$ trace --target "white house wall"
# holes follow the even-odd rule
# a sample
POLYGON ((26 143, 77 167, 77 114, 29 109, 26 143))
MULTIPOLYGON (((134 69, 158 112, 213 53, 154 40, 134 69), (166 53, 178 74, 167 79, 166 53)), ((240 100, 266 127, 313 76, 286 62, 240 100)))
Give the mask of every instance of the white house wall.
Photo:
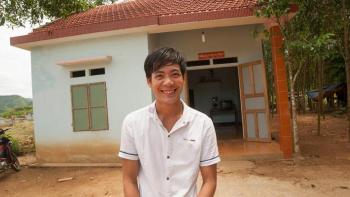
MULTIPOLYGON (((153 49, 166 46, 173 47, 181 51, 185 56, 187 60, 198 60, 198 53, 218 51, 224 51, 226 57, 237 57, 239 61, 235 65, 263 59, 261 38, 258 36, 254 36, 254 31, 262 29, 262 25, 256 24, 258 25, 249 25, 225 27, 220 28, 202 29, 154 34, 150 35, 151 42, 150 47, 153 51, 153 49), (206 41, 202 43, 202 32, 204 32, 206 41)), ((233 100, 236 106, 239 106, 239 97, 235 97, 233 100)), ((239 89, 234 89, 235 94, 239 94, 239 89)))
POLYGON ((114 162, 118 160, 117 155, 119 149, 120 133, 120 129, 122 121, 126 114, 136 109, 148 104, 152 101, 151 93, 146 83, 145 75, 143 69, 143 62, 148 53, 148 36, 144 33, 133 34, 82 41, 78 41, 64 44, 39 47, 32 49, 32 66, 33 100, 35 119, 35 131, 36 151, 38 162, 114 162), (88 131, 74 132, 72 126, 71 85, 106 81, 109 130, 101 131, 88 131), (112 62, 105 65, 91 65, 64 67, 57 65, 55 62, 102 56, 112 56, 112 62), (102 67, 105 66, 105 75, 89 76, 78 78, 70 78, 70 71, 77 70, 102 67))
POLYGON ((244 26, 236 26, 219 28, 205 29, 199 29, 195 30, 174 32, 154 34, 151 35, 153 46, 155 48, 166 46, 174 47, 179 50, 185 55, 187 60, 198 60, 198 53, 217 51, 224 51, 226 57, 238 57, 238 63, 243 63, 262 59, 261 38, 253 36, 253 32, 257 29, 261 29, 261 25, 246 25, 244 26), (203 31, 207 42, 203 43, 201 37, 203 31))

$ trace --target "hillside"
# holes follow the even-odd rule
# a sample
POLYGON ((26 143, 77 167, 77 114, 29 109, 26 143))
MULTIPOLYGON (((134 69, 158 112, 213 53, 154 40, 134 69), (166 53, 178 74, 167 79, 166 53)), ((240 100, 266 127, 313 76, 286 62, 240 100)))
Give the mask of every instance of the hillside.
POLYGON ((8 109, 23 107, 30 106, 32 105, 32 99, 28 98, 26 98, 16 95, 7 95, 5 96, 0 96, 0 114, 8 109))

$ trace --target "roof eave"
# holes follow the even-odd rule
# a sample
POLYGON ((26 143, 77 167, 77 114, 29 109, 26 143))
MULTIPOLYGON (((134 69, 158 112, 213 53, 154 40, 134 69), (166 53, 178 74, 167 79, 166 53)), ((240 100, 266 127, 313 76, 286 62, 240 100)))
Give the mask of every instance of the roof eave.
POLYGON ((57 44, 74 41, 84 40, 98 38, 111 36, 128 34, 146 32, 158 25, 148 25, 150 26, 145 26, 132 28, 124 29, 116 29, 112 30, 100 31, 92 33, 81 34, 63 37, 54 38, 48 39, 44 39, 36 41, 27 42, 19 43, 13 42, 13 40, 19 37, 14 37, 10 38, 11 40, 11 45, 21 49, 30 50, 33 48, 41 46, 57 44))
POLYGON ((124 25, 128 24, 128 26, 134 25, 134 27, 128 27, 122 26, 122 23, 110 23, 96 24, 78 27, 69 31, 57 30, 48 35, 48 32, 40 32, 11 38, 11 45, 20 48, 28 50, 34 47, 50 44, 55 44, 70 41, 88 39, 100 37, 143 32, 152 33, 159 33, 166 32, 208 28, 230 26, 253 24, 265 24, 269 19, 255 17, 252 12, 243 14, 245 16, 238 17, 231 14, 233 13, 224 12, 219 13, 213 13, 217 16, 213 19, 208 18, 207 13, 199 13, 184 15, 161 16, 159 17, 155 16, 147 19, 143 19, 146 25, 140 26, 135 18, 134 23, 129 23, 130 21, 124 21, 124 25))
POLYGON ((25 49, 30 49, 33 43, 36 47, 40 43, 44 43, 49 40, 65 40, 64 38, 72 37, 71 39, 75 40, 77 36, 81 36, 103 32, 113 31, 118 30, 123 30, 132 29, 136 27, 136 29, 141 28, 141 29, 146 26, 158 25, 158 17, 152 16, 153 17, 141 18, 143 19, 137 18, 127 20, 101 23, 83 26, 79 26, 75 28, 67 29, 59 29, 51 31, 33 32, 26 35, 14 37, 10 37, 10 45, 25 49))

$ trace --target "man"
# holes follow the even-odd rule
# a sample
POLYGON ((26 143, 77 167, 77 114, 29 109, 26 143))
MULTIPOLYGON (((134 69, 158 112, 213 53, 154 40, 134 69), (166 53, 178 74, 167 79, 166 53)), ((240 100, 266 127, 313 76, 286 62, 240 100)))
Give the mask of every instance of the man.
POLYGON ((180 96, 184 82, 184 77, 186 70, 186 64, 183 56, 176 49, 166 47, 157 50, 147 56, 144 66, 148 85, 151 89, 155 98, 155 103, 131 113, 124 119, 122 130, 121 145, 119 155, 122 159, 123 173, 124 195, 127 197, 163 197, 168 196, 175 197, 207 197, 214 196, 216 185, 216 165, 220 160, 217 146, 216 135, 212 121, 208 116, 189 107, 185 103, 181 101, 180 96), (196 181, 200 170, 203 179, 203 183, 199 192, 197 194, 196 181))

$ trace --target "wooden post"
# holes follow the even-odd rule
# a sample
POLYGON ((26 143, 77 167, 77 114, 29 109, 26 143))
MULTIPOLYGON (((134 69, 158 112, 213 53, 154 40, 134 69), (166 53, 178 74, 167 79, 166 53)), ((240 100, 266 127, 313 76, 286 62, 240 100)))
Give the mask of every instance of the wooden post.
POLYGON ((282 37, 280 30, 278 26, 270 26, 271 44, 272 56, 274 72, 274 76, 276 91, 276 96, 277 110, 279 125, 279 139, 280 147, 282 151, 285 158, 292 158, 293 148, 291 128, 291 121, 289 109, 288 91, 287 82, 287 77, 286 68, 283 56, 281 49, 283 44, 282 37))

